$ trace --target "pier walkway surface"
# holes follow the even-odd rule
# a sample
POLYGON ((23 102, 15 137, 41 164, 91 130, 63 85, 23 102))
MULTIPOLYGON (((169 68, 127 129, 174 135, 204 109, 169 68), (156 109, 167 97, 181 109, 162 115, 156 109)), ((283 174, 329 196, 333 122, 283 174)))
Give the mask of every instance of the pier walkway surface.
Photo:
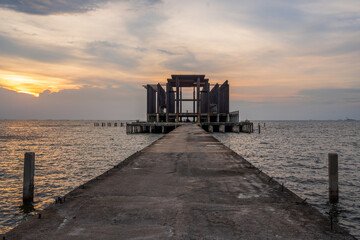
POLYGON ((6 234, 6 239, 174 239, 355 239, 337 226, 331 232, 329 219, 320 213, 287 189, 282 190, 281 186, 196 125, 189 124, 181 126, 129 158, 115 168, 67 194, 65 202, 51 205, 41 212, 41 218, 33 217, 6 234))

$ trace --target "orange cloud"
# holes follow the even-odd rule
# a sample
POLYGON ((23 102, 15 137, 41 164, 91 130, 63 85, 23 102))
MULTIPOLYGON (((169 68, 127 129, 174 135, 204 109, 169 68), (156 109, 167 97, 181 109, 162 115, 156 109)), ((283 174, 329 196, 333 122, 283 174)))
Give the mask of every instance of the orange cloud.
POLYGON ((21 93, 25 93, 38 97, 40 93, 44 92, 45 90, 49 90, 52 92, 57 92, 63 89, 75 89, 80 87, 72 84, 65 80, 60 78, 48 77, 32 75, 21 75, 23 74, 4 72, 0 71, 0 87, 1 87, 21 93))

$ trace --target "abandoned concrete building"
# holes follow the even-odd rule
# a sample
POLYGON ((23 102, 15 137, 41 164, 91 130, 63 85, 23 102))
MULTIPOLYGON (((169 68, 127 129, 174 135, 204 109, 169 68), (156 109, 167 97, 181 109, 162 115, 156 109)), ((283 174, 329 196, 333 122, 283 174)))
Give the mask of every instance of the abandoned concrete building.
MULTIPOLYGON (((206 130, 210 132, 252 132, 252 125, 247 122, 239 122, 239 111, 229 112, 229 84, 227 80, 222 84, 210 84, 209 79, 205 78, 205 75, 171 75, 171 78, 168 78, 166 84, 150 84, 144 85, 147 93, 147 122, 136 122, 128 124, 127 133, 146 132, 152 133, 159 132, 168 132, 185 122, 196 122, 206 130), (192 96, 183 97, 185 89, 189 94, 189 90, 192 91, 192 96), (190 103, 191 107, 185 111, 183 107, 185 103, 190 103)), ((189 104, 186 106, 189 108, 189 104)))

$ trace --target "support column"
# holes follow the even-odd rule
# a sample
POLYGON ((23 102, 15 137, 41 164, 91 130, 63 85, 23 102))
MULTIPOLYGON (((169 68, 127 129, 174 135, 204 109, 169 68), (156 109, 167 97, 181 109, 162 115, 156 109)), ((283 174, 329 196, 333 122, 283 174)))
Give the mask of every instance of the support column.
POLYGON ((180 79, 176 78, 176 122, 179 122, 179 80, 180 79))
POLYGON ((195 96, 195 85, 193 88, 193 113, 197 113, 195 111, 195 99, 196 101, 195 96))
POLYGON ((182 113, 182 87, 180 87, 180 108, 179 113, 182 113))
POLYGON ((170 104, 170 87, 168 82, 166 85, 166 122, 170 121, 169 120, 169 116, 170 104))
POLYGON ((208 132, 213 133, 213 126, 212 125, 208 125, 208 132))
POLYGON ((197 122, 200 123, 200 100, 199 102, 200 98, 200 79, 198 76, 197 81, 197 119, 198 117, 197 122))

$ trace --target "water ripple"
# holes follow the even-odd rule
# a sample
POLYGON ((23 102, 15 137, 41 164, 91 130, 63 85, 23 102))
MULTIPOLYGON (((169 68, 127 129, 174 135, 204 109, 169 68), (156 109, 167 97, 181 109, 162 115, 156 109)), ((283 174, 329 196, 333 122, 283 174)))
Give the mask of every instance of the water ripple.
POLYGON ((61 196, 94 177, 101 174, 143 147, 158 139, 161 135, 140 134, 126 135, 124 127, 94 127, 92 121, 0 121, 0 140, 1 144, 0 153, 0 234, 5 233, 29 216, 44 208, 53 201, 55 196, 61 196), (31 213, 24 213, 22 207, 22 192, 23 160, 25 151, 32 151, 36 153, 35 170, 35 200, 34 205, 35 211, 31 213))
MULTIPOLYGON (((242 134, 230 133, 226 134, 214 133, 214 136, 225 144, 281 183, 285 183, 287 187, 312 204, 323 213, 328 212, 332 206, 328 204, 327 194, 328 182, 327 153, 336 151, 339 155, 339 179, 340 203, 336 206, 341 213, 338 218, 340 224, 348 229, 356 237, 360 238, 360 200, 360 192, 359 188, 360 182, 359 174, 360 170, 360 122, 328 121, 271 121, 266 123, 266 127, 261 127, 261 134, 257 133, 255 128, 255 134, 242 134)), ((255 127, 259 123, 254 123, 255 127)))

